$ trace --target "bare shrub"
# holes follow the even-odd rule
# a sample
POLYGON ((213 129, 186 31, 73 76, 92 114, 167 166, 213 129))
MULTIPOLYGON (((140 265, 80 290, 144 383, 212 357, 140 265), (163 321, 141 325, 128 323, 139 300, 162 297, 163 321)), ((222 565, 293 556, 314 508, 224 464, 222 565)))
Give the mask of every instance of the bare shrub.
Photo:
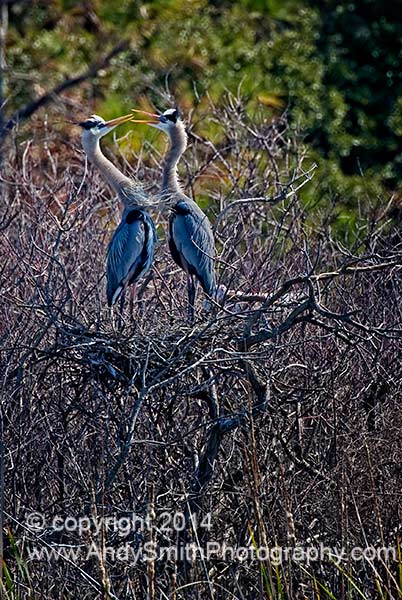
MULTIPOLYGON (((376 598, 380 588, 388 598, 397 598, 397 560, 351 560, 352 547, 396 547, 401 507, 398 485, 401 461, 400 433, 401 239, 384 209, 380 212, 368 201, 354 247, 346 248, 332 237, 331 224, 335 207, 313 211, 296 191, 315 174, 300 140, 284 118, 258 125, 250 123, 239 100, 230 97, 222 110, 212 107, 209 117, 226 131, 216 146, 190 128, 190 145, 183 170, 184 186, 200 198, 215 224, 218 253, 216 264, 220 282, 227 287, 225 304, 205 313, 201 296, 195 326, 187 325, 184 278, 170 258, 162 238, 152 275, 144 281, 133 314, 124 313, 124 329, 119 332, 105 302, 105 248, 120 215, 115 199, 75 148, 54 149, 55 133, 41 149, 27 140, 22 155, 6 164, 2 176, 1 276, 2 410, 5 432, 6 500, 6 559, 16 597, 77 598, 289 598, 320 597, 324 586, 338 598, 347 598, 354 584, 366 598, 376 598), (195 547, 205 549, 208 541, 234 548, 318 548, 320 544, 346 551, 339 568, 327 557, 313 562, 285 560, 277 568, 270 556, 254 561, 234 556, 164 556, 147 560, 146 543, 152 542, 157 549, 195 547), (110 526, 79 533, 50 525, 55 518, 121 519, 132 515, 153 520, 153 528, 137 526, 127 533, 110 526), (143 560, 122 560, 110 553, 122 546, 143 552, 143 560), (29 529, 28 513, 41 512, 46 519, 38 528, 29 529), (53 550, 57 557, 33 559, 32 548, 53 550), (74 560, 59 556, 67 547, 78 552, 74 560), (99 552, 87 555, 91 543, 99 552)), ((147 147, 144 170, 132 156, 131 166, 152 190, 160 174, 156 150, 147 147)))

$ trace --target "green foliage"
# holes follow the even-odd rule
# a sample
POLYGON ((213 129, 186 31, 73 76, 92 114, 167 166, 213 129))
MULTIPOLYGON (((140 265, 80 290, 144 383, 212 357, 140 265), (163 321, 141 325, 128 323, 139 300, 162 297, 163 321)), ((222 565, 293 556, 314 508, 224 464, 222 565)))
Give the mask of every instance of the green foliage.
POLYGON ((9 40, 7 51, 9 108, 17 108, 61 80, 80 71, 97 56, 122 38, 130 39, 131 48, 115 60, 114 66, 83 89, 82 101, 107 117, 118 115, 144 100, 162 109, 168 102, 162 96, 167 80, 174 100, 186 110, 192 109, 198 96, 199 131, 218 140, 221 134, 212 124, 206 128, 201 115, 208 111, 208 97, 218 103, 227 90, 246 96, 248 111, 263 106, 269 119, 287 105, 292 125, 306 133, 312 156, 319 162, 320 205, 330 202, 335 194, 348 215, 355 212, 367 193, 382 194, 396 189, 402 174, 402 155, 399 137, 402 133, 402 73, 400 68, 402 19, 402 1, 380 5, 373 0, 343 3, 330 0, 324 3, 317 0, 240 0, 236 2, 221 0, 157 0, 150 2, 123 0, 91 0, 84 4, 75 0, 38 0, 23 8, 18 1, 11 4, 9 40))
POLYGON ((335 119, 331 118, 332 111, 327 112, 327 122, 332 123, 330 128, 312 130, 312 134, 319 148, 339 151, 341 170, 346 174, 357 174, 359 162, 364 172, 374 167, 374 173, 380 174, 384 182, 393 187, 397 185, 402 173, 402 157, 399 137, 401 132, 402 74, 400 61, 402 50, 402 4, 400 0, 392 3, 379 3, 372 0, 363 0, 356 2, 341 3, 330 0, 324 3, 313 0, 310 2, 320 8, 321 24, 317 46, 321 61, 326 65, 324 81, 326 90, 336 89, 344 108, 339 122, 334 127, 335 119))
MULTIPOLYGON (((7 536, 10 546, 10 550, 15 562, 16 571, 18 575, 17 580, 23 582, 26 591, 31 591, 31 586, 30 577, 27 565, 21 556, 17 543, 10 529, 7 532, 7 536)), ((12 575, 5 561, 3 559, 3 580, 0 580, 0 596, 6 600, 19 600, 20 597, 12 575)))

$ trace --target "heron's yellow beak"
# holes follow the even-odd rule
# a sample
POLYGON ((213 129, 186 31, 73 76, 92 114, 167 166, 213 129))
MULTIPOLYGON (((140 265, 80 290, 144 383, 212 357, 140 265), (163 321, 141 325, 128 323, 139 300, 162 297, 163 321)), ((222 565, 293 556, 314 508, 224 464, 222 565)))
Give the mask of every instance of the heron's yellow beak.
MULTIPOLYGON (((130 121, 135 123, 152 124, 156 124, 160 122, 159 117, 159 115, 145 111, 136 109, 132 109, 133 114, 134 113, 139 113, 145 115, 149 117, 152 117, 152 119, 143 120, 139 119, 135 119, 131 118, 130 121)), ((133 116, 132 114, 131 117, 133 116)))
POLYGON ((128 114, 106 122, 105 125, 107 127, 115 127, 120 124, 124 123, 131 120, 132 114, 128 114))

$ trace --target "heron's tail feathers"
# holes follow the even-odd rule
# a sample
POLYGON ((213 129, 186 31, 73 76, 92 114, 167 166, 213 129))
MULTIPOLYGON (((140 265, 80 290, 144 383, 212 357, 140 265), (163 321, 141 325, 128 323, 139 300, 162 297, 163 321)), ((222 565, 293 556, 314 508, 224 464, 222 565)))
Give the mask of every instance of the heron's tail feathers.
POLYGON ((211 297, 214 297, 216 290, 216 285, 214 273, 209 272, 205 273, 205 272, 197 275, 197 279, 198 279, 202 287, 204 292, 211 297))
POLYGON ((109 307, 113 307, 116 303, 120 297, 124 289, 124 285, 119 285, 114 291, 112 288, 108 288, 107 291, 107 297, 108 305, 109 307))
MULTIPOLYGON (((218 286, 214 285, 212 292, 208 294, 215 302, 222 306, 224 305, 226 297, 228 290, 225 285, 221 284, 218 286)), ((204 304, 204 311, 209 312, 212 308, 212 303, 209 299, 205 299, 204 304)))

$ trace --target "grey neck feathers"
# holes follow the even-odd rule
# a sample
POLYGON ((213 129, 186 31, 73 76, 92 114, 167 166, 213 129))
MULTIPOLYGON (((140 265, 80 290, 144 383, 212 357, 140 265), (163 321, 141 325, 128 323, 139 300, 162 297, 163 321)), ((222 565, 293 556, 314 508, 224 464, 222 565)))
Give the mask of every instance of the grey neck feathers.
POLYGON ((178 178, 177 169, 177 164, 187 145, 187 137, 184 126, 180 121, 175 128, 169 132, 170 142, 170 148, 167 155, 163 173, 162 186, 162 195, 166 194, 166 195, 182 191, 178 178))
POLYGON ((113 190, 120 196, 122 201, 126 204, 125 199, 121 193, 122 187, 132 186, 131 180, 127 177, 116 167, 113 164, 102 152, 100 146, 99 139, 94 138, 93 141, 84 140, 82 141, 83 147, 91 163, 97 167, 113 190))

